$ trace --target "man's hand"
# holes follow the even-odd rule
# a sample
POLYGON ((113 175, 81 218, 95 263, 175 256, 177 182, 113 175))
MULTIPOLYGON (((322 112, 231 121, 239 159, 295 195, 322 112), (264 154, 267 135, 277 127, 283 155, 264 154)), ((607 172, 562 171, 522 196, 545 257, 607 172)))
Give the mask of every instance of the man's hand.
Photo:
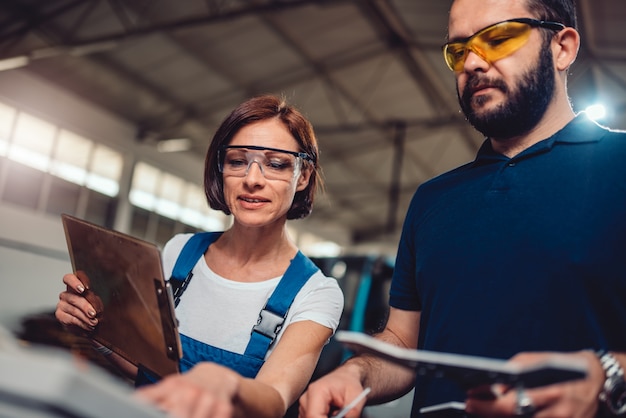
MULTIPOLYGON (((349 366, 344 366, 310 384, 307 390, 300 399, 299 410, 299 418, 326 418, 342 408, 348 404, 358 396, 364 390, 357 374, 351 373, 348 369, 349 366)), ((359 418, 366 401, 365 398, 345 415, 346 418, 359 418)))
POLYGON ((598 409, 598 394, 604 380, 604 373, 596 356, 590 350, 570 354, 556 353, 524 353, 516 355, 510 361, 525 364, 531 364, 556 355, 562 358, 583 358, 589 363, 589 374, 585 379, 529 389, 525 389, 521 392, 515 389, 499 385, 490 391, 495 395, 490 399, 486 399, 484 387, 468 391, 468 397, 466 401, 466 412, 483 417, 491 417, 516 416, 516 409, 523 397, 527 397, 527 401, 534 411, 533 417, 557 417, 594 418, 598 409))

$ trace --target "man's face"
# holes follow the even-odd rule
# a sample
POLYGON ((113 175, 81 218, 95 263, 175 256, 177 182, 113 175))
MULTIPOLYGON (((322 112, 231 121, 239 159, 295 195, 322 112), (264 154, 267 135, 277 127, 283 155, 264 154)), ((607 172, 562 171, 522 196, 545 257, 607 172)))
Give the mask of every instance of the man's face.
POLYGON ((484 73, 469 73, 463 91, 459 93, 457 84, 457 92, 461 108, 471 125, 485 136, 498 139, 510 138, 524 134, 536 126, 545 112, 554 94, 555 86, 555 71, 553 65, 552 53, 549 46, 542 48, 537 62, 513 82, 507 82, 497 76, 488 76, 484 73), (497 105, 490 107, 486 106, 492 97, 488 95, 473 95, 474 90, 482 84, 487 84, 496 89, 500 90, 504 97, 497 105))
MULTIPOLYGON (((550 43, 543 44, 543 29, 533 28, 525 44, 508 55, 490 63, 473 52, 469 52, 463 63, 463 68, 455 73, 459 103, 469 122, 479 131, 485 135, 494 139, 506 139, 526 133, 536 126, 543 115, 554 94, 556 82, 550 43)), ((450 12, 449 39, 453 41, 467 38, 484 28, 499 22, 517 18, 535 18, 527 9, 525 0, 455 0, 450 12)))

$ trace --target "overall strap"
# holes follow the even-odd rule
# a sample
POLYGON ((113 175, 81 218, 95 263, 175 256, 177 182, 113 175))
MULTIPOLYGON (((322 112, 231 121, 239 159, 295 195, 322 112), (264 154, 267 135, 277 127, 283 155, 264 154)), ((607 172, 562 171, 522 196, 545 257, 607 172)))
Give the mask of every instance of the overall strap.
POLYGON ((265 355, 277 336, 281 329, 290 307, 297 294, 310 277, 320 269, 308 258, 298 251, 272 294, 261 311, 256 325, 253 327, 250 340, 244 354, 261 359, 265 359, 265 355))
POLYGON ((181 295, 186 289, 193 275, 192 269, 208 248, 210 244, 217 240, 223 232, 201 232, 195 234, 186 242, 178 256, 169 281, 172 287, 175 306, 179 304, 181 295))

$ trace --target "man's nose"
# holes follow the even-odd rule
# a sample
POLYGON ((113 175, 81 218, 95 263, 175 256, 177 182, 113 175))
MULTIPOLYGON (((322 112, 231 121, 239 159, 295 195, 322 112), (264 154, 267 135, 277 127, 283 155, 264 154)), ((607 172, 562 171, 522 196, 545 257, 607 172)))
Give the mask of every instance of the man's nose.
POLYGON ((474 72, 479 70, 484 72, 490 67, 490 63, 477 51, 473 49, 469 49, 465 58, 463 65, 464 70, 470 72, 474 72))

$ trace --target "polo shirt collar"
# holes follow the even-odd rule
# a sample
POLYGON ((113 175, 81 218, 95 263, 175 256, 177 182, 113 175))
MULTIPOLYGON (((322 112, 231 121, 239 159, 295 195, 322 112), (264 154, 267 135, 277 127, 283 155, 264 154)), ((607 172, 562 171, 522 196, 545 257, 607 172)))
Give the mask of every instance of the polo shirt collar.
MULTIPOLYGON (((512 159, 519 159, 530 155, 549 151, 557 143, 583 143, 598 142, 601 138, 601 135, 597 134, 605 129, 587 116, 584 112, 580 112, 564 127, 550 137, 535 144, 514 157, 512 159)), ((490 139, 487 137, 479 149, 476 159, 473 164, 483 164, 496 161, 508 161, 510 158, 493 150, 490 139)))

